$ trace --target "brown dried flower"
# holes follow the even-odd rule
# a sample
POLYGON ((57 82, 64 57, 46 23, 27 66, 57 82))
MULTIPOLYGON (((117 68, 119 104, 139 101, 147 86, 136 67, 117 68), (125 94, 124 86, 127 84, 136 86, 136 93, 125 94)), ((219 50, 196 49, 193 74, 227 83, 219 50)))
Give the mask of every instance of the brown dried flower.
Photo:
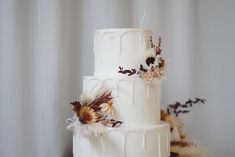
POLYGON ((83 106, 82 106, 78 114, 79 120, 82 122, 80 123, 87 124, 96 123, 98 121, 99 117, 98 113, 94 111, 95 110, 90 107, 86 105, 85 105, 83 106))

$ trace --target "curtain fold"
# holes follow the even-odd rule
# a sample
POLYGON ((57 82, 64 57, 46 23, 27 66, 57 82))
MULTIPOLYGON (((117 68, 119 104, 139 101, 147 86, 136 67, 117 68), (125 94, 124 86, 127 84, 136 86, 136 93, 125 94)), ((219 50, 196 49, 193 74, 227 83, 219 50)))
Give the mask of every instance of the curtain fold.
POLYGON ((65 119, 71 117, 70 101, 78 99, 82 89, 82 78, 86 75, 93 75, 93 33, 95 29, 108 28, 117 28, 138 27, 152 29, 155 41, 160 35, 163 40, 163 54, 168 60, 167 81, 163 83, 162 106, 197 96, 209 99, 206 105, 195 109, 191 116, 185 117, 186 127, 190 132, 190 136, 197 139, 211 151, 213 156, 221 156, 232 157, 233 148, 235 139, 231 135, 235 129, 234 121, 232 117, 234 108, 234 86, 233 81, 235 76, 233 68, 234 48, 233 44, 235 21, 233 7, 235 3, 231 0, 222 1, 198 0, 180 0, 176 1, 168 0, 70 0, 66 1, 60 0, 0 0, 0 157, 67 157, 72 156, 72 133, 65 130, 66 126, 65 119))

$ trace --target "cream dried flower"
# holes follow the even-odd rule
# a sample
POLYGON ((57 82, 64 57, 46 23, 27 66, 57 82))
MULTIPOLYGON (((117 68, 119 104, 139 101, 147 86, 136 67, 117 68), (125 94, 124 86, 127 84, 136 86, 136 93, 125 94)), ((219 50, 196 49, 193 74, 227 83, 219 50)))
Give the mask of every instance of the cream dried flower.
POLYGON ((156 55, 155 49, 154 48, 150 48, 146 53, 145 52, 142 58, 143 62, 144 63, 142 63, 145 69, 151 70, 153 68, 158 67, 161 62, 161 57, 162 59, 161 55, 156 55))
POLYGON ((144 72, 141 76, 141 78, 145 80, 146 81, 150 81, 154 80, 155 76, 155 73, 151 71, 146 71, 148 72, 144 72))
POLYGON ((86 94, 82 94, 80 97, 82 104, 89 104, 92 100, 92 98, 86 94))
POLYGON ((110 101, 109 101, 106 103, 104 103, 100 105, 101 109, 101 111, 107 114, 108 115, 114 115, 115 109, 113 105, 113 103, 111 99, 110 101))

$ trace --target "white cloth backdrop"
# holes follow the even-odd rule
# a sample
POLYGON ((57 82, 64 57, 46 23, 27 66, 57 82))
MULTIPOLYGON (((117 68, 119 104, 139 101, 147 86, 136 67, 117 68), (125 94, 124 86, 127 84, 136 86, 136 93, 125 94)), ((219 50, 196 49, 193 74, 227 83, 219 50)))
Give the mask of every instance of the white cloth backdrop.
POLYGON ((82 75, 93 75, 93 33, 95 29, 115 27, 144 27, 153 31, 155 40, 159 34, 163 37, 164 56, 170 60, 167 73, 168 80, 164 83, 162 104, 165 105, 177 101, 181 101, 198 96, 208 100, 206 105, 195 107, 192 113, 184 117, 186 128, 192 138, 209 149, 212 157, 233 157, 235 145, 235 120, 234 116, 235 106, 235 87, 234 83, 235 77, 234 63, 235 53, 234 44, 235 30, 235 1, 229 0, 219 1, 199 0, 87 0, 0 0, 0 157, 63 157, 72 156, 72 137, 70 132, 65 131, 65 119, 71 116, 69 101, 78 98, 82 88, 82 75))

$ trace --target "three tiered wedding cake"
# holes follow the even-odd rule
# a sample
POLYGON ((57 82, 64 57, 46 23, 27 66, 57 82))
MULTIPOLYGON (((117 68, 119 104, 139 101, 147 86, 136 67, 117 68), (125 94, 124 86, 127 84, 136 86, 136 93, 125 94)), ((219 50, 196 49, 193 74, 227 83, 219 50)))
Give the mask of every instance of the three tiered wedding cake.
POLYGON ((170 153, 170 129, 168 124, 160 121, 160 115, 161 81, 164 73, 164 60, 161 55, 161 38, 156 46, 152 43, 152 32, 144 29, 105 29, 95 31, 94 42, 95 69, 94 76, 85 76, 83 80, 83 91, 84 93, 81 97, 81 102, 72 102, 73 110, 75 114, 74 118, 69 120, 70 124, 68 128, 74 130, 73 139, 73 149, 74 157, 169 157, 170 153))

